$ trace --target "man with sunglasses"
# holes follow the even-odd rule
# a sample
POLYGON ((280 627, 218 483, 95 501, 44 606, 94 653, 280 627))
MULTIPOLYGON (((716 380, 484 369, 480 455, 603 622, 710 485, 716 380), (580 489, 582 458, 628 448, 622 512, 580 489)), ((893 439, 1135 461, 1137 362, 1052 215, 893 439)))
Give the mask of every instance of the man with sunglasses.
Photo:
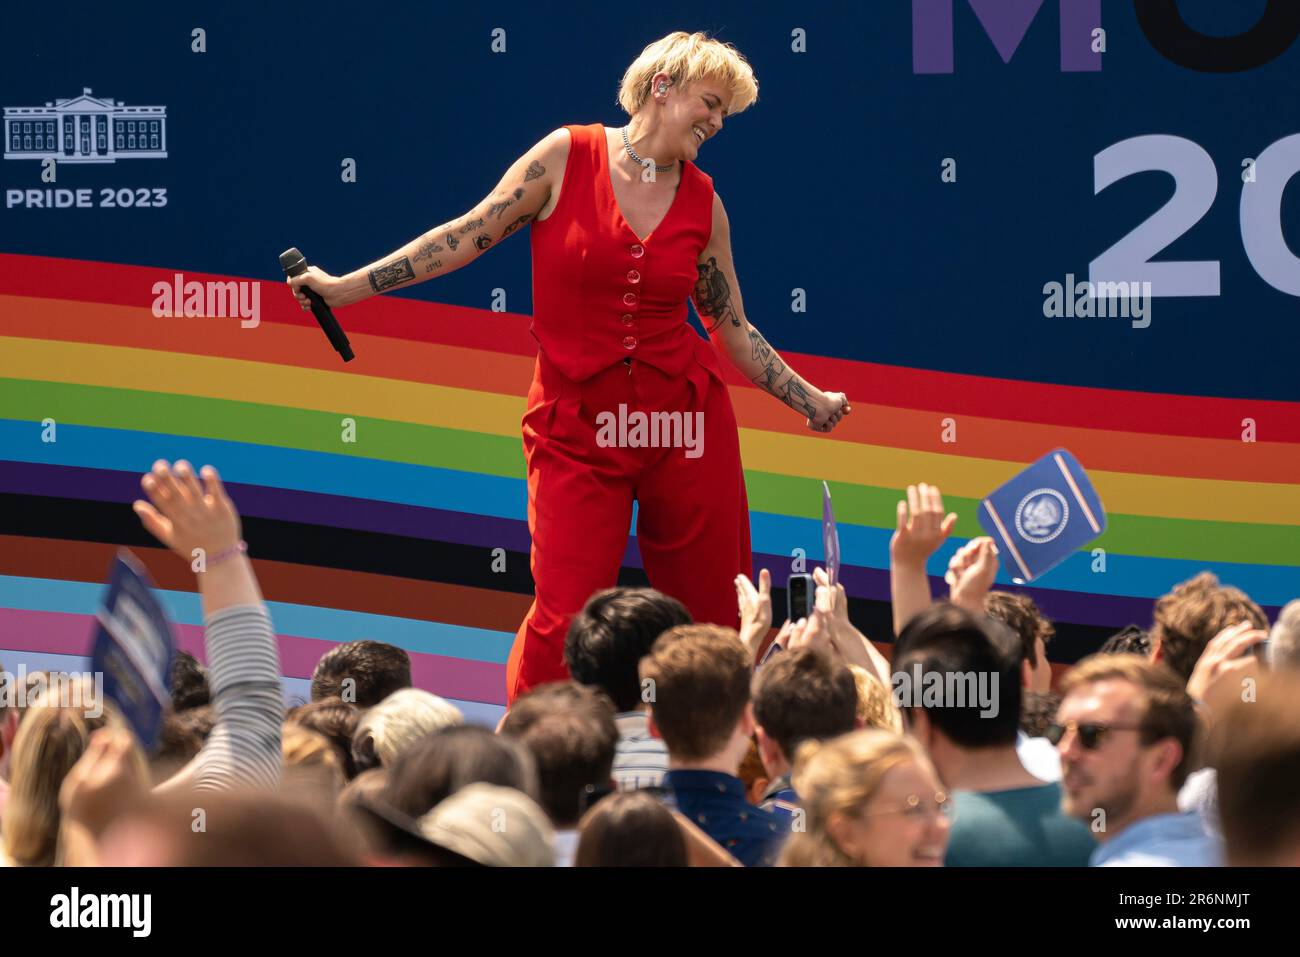
POLYGON ((1095 655, 1078 663, 1062 681, 1063 699, 1055 722, 1046 733, 1061 754, 1064 812, 1089 824, 1100 845, 1090 859, 1091 866, 1221 866, 1222 845, 1207 832, 1198 813, 1179 811, 1177 796, 1192 764, 1191 752, 1199 729, 1195 708, 1179 677, 1165 666, 1136 655, 1095 655))

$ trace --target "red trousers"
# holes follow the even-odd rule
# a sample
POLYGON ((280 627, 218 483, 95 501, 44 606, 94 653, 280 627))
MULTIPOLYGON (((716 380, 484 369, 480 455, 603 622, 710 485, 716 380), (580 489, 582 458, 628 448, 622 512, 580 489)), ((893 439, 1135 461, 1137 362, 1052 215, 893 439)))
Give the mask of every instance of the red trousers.
POLYGON ((619 363, 581 384, 565 378, 544 355, 539 355, 523 421, 523 443, 527 462, 529 527, 532 539, 531 564, 536 598, 518 631, 507 666, 508 702, 536 685, 569 677, 562 656, 569 620, 595 591, 615 585, 628 540, 635 500, 637 504, 637 539, 644 567, 652 586, 684 603, 696 621, 736 627, 739 619, 733 580, 738 573, 751 574, 749 516, 734 412, 724 383, 704 363, 717 367, 709 344, 700 339, 697 356, 683 376, 671 377, 644 362, 619 363), (692 458, 683 447, 634 447, 602 444, 597 417, 606 412, 618 417, 620 404, 630 413, 676 412, 692 416, 702 430, 695 438, 700 454, 692 458))

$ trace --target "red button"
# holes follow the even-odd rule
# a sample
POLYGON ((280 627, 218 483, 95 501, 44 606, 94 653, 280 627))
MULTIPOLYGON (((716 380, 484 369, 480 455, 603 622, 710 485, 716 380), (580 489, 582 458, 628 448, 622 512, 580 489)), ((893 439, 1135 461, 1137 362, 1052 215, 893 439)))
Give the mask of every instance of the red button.
POLYGON ((624 304, 630 306, 635 306, 637 302, 637 295, 633 292, 628 292, 623 297, 624 304))
POLYGON ((635 258, 641 258, 644 254, 644 248, 640 243, 634 244, 630 247, 630 254, 635 258))
POLYGON ((634 284, 639 282, 642 277, 638 270, 633 269, 628 271, 627 276, 628 281, 634 284))
POLYGON ((622 324, 631 327, 634 323, 634 318, 631 314, 626 314, 621 317, 622 324))
POLYGON ((637 339, 632 336, 627 336, 622 340, 622 344, 626 349, 630 350, 635 348, 637 344, 637 339))

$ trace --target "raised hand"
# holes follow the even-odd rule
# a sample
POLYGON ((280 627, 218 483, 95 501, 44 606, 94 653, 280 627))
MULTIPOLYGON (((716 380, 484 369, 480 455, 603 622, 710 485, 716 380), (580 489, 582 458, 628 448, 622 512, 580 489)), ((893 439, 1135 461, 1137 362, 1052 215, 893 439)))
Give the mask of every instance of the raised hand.
POLYGON ((60 788, 59 803, 65 824, 81 826, 93 838, 98 838, 116 817, 140 804, 149 789, 143 775, 143 763, 136 760, 134 738, 125 728, 109 726, 98 730, 91 735, 86 750, 65 776, 60 788))
POLYGON ((1243 621, 1225 628, 1209 641, 1193 669, 1187 685, 1188 694, 1208 707, 1211 712, 1226 704, 1231 696, 1240 696, 1242 678, 1258 676, 1259 662, 1254 652, 1255 646, 1268 638, 1268 632, 1257 629, 1250 621, 1243 621))
POLYGON ((965 608, 975 614, 983 614, 983 604, 996 576, 999 567, 997 547, 989 536, 980 536, 960 547, 950 560, 945 580, 950 587, 950 599, 952 603, 965 608))
POLYGON ((202 549, 210 557, 237 547, 241 540, 241 525, 239 515, 226 493, 216 470, 210 466, 203 466, 201 486, 189 462, 180 459, 173 468, 166 460, 157 460, 152 471, 142 476, 141 485, 150 502, 135 500, 133 507, 146 529, 163 544, 188 562, 194 558, 194 549, 202 549))
POLYGON ((945 514, 939 487, 922 483, 916 486, 907 486, 906 499, 898 501, 896 530, 890 541, 891 564, 912 568, 924 568, 926 561, 946 540, 957 518, 955 513, 945 514))
POLYGON ((761 569, 759 577, 759 585, 757 589, 751 580, 743 574, 736 576, 735 584, 741 624, 739 633, 742 641, 750 651, 752 656, 756 657, 763 641, 771 627, 773 618, 771 600, 771 577, 768 569, 761 569))

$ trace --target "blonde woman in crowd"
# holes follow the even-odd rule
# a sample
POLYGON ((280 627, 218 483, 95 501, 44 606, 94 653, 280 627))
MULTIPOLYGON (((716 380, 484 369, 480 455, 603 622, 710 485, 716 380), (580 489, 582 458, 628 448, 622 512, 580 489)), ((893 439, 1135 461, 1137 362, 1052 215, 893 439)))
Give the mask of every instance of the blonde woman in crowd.
POLYGON ((826 742, 806 742, 797 753, 793 782, 807 816, 805 829, 792 834, 778 862, 783 866, 942 866, 950 828, 950 803, 928 758, 914 740, 886 731, 870 729, 850 733, 826 742))

